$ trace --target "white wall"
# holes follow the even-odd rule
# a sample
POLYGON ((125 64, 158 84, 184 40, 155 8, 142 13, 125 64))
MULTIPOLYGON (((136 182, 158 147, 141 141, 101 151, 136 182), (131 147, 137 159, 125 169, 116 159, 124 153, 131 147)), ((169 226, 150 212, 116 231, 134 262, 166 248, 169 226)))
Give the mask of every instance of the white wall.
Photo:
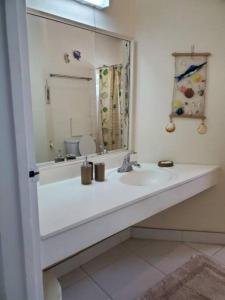
POLYGON ((156 161, 167 158, 182 163, 217 164, 222 165, 221 182, 217 187, 203 193, 140 224, 149 227, 218 231, 225 232, 225 187, 224 183, 225 145, 224 131, 225 125, 225 1, 215 0, 137 0, 135 9, 136 25, 135 37, 137 41, 137 79, 136 146, 140 159, 146 161, 156 161), (212 55, 209 60, 208 85, 207 101, 206 106, 207 124, 209 129, 207 134, 203 136, 199 135, 196 131, 199 121, 195 120, 176 120, 177 129, 175 133, 171 134, 166 133, 164 129, 168 121, 171 105, 173 85, 174 65, 174 60, 170 53, 175 52, 188 52, 193 43, 196 47, 196 51, 210 51, 212 55))
POLYGON ((104 64, 110 66, 108 65, 122 64, 123 62, 124 48, 123 41, 119 39, 104 35, 100 34, 95 34, 95 65, 98 69, 98 67, 102 67, 104 64))

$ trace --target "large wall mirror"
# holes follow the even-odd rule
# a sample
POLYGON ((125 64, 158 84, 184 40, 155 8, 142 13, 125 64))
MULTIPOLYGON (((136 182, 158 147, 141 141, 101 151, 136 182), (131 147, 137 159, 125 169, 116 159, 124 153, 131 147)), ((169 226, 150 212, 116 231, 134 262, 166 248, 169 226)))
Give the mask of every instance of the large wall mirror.
POLYGON ((45 17, 28 14, 29 49, 32 95, 32 103, 35 139, 36 159, 38 163, 53 161, 58 162, 64 159, 73 159, 88 154, 124 149, 128 148, 129 116, 130 64, 130 42, 119 38, 78 27, 45 17))

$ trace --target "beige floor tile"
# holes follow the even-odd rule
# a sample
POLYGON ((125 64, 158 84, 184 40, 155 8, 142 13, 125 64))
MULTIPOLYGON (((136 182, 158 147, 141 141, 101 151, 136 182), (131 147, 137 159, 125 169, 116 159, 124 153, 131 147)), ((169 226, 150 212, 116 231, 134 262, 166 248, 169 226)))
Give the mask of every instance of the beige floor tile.
POLYGON ((77 282, 83 279, 88 276, 79 268, 59 278, 60 283, 62 288, 65 288, 75 284, 77 282))
POLYGON ((222 249, 218 251, 214 256, 213 254, 213 259, 214 259, 223 266, 225 266, 225 247, 222 248, 222 249))
POLYGON ((114 247, 108 251, 98 256, 82 266, 83 269, 90 274, 94 273, 103 268, 111 264, 116 260, 121 260, 129 254, 127 250, 119 245, 114 247))
POLYGON ((150 258, 149 259, 153 264, 156 267, 163 272, 163 273, 168 274, 174 271, 188 261, 192 256, 200 254, 199 253, 199 252, 186 245, 183 244, 178 246, 172 251, 166 255, 161 257, 158 261, 154 260, 150 258))
POLYGON ((180 245, 183 243, 171 241, 150 240, 135 240, 135 239, 132 241, 128 241, 125 245, 128 249, 151 264, 155 265, 162 260, 162 257, 164 257, 172 252, 180 245))
POLYGON ((137 257, 133 255, 127 255, 121 259, 117 260, 112 264, 91 275, 98 284, 100 286, 114 299, 123 300, 130 300, 135 299, 142 294, 149 288, 154 285, 158 282, 163 278, 163 274, 153 267, 144 261, 137 257))
POLYGON ((62 290, 62 294, 63 300, 108 300, 110 299, 93 281, 87 277, 87 278, 84 279, 77 282, 73 285, 62 290))
POLYGON ((131 238, 127 240, 120 245, 123 247, 124 247, 129 250, 133 252, 136 252, 151 244, 153 241, 154 240, 144 239, 139 239, 131 238))
POLYGON ((190 259, 194 255, 201 253, 212 257, 221 264, 225 266, 225 247, 217 245, 194 243, 188 243, 168 241, 152 240, 130 239, 100 255, 84 265, 80 268, 60 278, 63 289, 63 300, 104 300, 108 299, 121 300, 131 300, 136 299, 143 294, 146 290, 150 288, 160 281, 165 275, 174 271, 190 259))

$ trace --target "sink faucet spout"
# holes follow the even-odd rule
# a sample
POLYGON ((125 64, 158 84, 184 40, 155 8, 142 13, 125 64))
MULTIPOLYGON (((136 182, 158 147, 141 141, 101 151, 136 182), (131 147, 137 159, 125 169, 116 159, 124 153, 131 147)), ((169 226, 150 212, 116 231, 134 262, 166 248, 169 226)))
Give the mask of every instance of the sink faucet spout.
POLYGON ((135 154, 137 153, 132 151, 125 155, 122 165, 119 169, 118 167, 118 172, 120 173, 129 172, 133 170, 133 166, 140 167, 142 166, 136 161, 131 161, 130 156, 131 158, 131 154, 135 154))

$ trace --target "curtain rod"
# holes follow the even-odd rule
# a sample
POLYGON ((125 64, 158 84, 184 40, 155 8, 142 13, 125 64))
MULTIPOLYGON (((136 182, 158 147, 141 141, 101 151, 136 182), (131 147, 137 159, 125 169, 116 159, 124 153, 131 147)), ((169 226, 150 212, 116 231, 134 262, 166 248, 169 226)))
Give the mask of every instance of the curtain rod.
POLYGON ((53 74, 51 72, 50 77, 66 78, 71 79, 84 80, 91 81, 92 79, 91 77, 87 77, 73 76, 69 75, 53 74))
POLYGON ((123 66, 122 62, 121 64, 107 65, 103 65, 99 67, 95 68, 98 69, 107 68, 117 66, 123 66))

